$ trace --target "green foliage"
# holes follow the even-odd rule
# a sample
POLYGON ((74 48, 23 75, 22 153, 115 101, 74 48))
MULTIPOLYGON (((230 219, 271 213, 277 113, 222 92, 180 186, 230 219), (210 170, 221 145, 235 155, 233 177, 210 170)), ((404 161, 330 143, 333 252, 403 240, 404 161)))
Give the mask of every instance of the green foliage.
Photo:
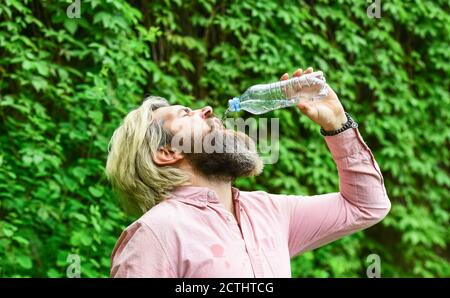
MULTIPOLYGON (((109 259, 113 246, 123 228, 133 220, 122 213, 103 174, 109 138, 125 114, 139 104, 146 93, 164 96, 172 102, 196 108, 206 104, 214 106, 218 115, 224 111, 227 99, 239 94, 252 84, 277 80, 286 71, 291 73, 298 67, 312 66, 324 72, 346 108, 360 124, 361 133, 372 150, 384 174, 385 182, 393 206, 390 214, 381 224, 314 251, 306 253, 292 261, 293 276, 312 277, 365 277, 366 256, 375 252, 381 258, 382 277, 408 277, 450 276, 449 244, 449 141, 450 137, 449 60, 450 19, 448 1, 382 1, 381 19, 371 19, 366 15, 367 1, 285 1, 263 0, 239 1, 128 1, 82 1, 80 19, 66 17, 66 9, 71 1, 4 0, 0 4, 0 276, 26 277, 36 276, 65 277, 69 253, 81 255, 82 277, 106 277, 109 273, 109 259)), ((269 116, 280 117, 280 160, 257 178, 237 180, 237 186, 250 190, 262 189, 273 193, 310 194, 333 192, 338 189, 338 178, 334 163, 315 125, 295 109, 273 111, 269 116)))

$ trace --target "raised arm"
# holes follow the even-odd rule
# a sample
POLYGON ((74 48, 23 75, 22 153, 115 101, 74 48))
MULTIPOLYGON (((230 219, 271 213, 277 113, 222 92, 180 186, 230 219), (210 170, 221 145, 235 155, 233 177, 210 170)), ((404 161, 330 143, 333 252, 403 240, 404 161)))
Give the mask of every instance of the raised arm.
MULTIPOLYGON (((272 195, 282 207, 283 215, 287 220, 289 248, 291 257, 303 252, 323 245, 354 232, 371 226, 383 219, 390 210, 391 205, 387 195, 380 169, 372 153, 363 140, 357 128, 350 128, 340 133, 332 136, 326 136, 325 140, 336 164, 339 176, 340 186, 339 192, 312 196, 294 196, 272 195)), ((302 113, 318 124, 327 131, 339 130, 347 120, 344 110, 337 96, 331 88, 329 88, 329 96, 324 99, 313 102, 302 103, 298 105, 302 113)), ((294 76, 302 76, 302 69, 295 71, 294 76)), ((310 67, 304 73, 313 72, 310 67)), ((287 74, 282 76, 282 80, 288 78, 287 74)))
POLYGON ((357 129, 353 128, 334 136, 325 137, 326 142, 336 163, 339 175, 340 185, 340 192, 311 196, 294 196, 272 195, 281 204, 284 215, 287 219, 289 249, 291 257, 308 250, 313 249, 352 233, 369 227, 382 220, 390 210, 390 203, 383 182, 383 178, 378 165, 369 149, 362 139, 357 129))

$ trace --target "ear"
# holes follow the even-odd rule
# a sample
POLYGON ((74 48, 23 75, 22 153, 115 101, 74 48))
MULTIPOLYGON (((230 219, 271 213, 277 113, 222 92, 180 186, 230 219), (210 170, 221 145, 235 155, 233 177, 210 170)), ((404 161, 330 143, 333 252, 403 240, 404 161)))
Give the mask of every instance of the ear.
POLYGON ((175 163, 182 159, 184 157, 181 153, 176 150, 171 149, 171 148, 162 147, 153 155, 153 160, 156 164, 161 166, 170 165, 175 163))

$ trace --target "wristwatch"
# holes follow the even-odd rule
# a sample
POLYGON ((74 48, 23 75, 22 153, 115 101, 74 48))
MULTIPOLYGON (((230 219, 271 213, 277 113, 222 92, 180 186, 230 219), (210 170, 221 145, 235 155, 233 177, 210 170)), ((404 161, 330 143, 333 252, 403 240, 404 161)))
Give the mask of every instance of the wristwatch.
POLYGON ((332 131, 326 131, 322 128, 320 129, 320 133, 324 136, 333 136, 338 134, 348 129, 352 128, 356 128, 359 126, 347 112, 345 112, 346 118, 347 116, 347 121, 340 129, 332 131))

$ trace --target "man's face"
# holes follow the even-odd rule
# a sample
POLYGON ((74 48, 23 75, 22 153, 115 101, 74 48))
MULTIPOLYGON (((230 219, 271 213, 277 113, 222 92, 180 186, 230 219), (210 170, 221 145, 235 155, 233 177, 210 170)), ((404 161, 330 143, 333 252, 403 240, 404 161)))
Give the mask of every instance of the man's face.
POLYGON ((197 110, 191 110, 190 108, 179 105, 173 105, 175 106, 161 107, 155 111, 155 117, 164 120, 164 127, 175 135, 189 136, 193 134, 204 135, 211 131, 212 127, 220 128, 223 127, 221 121, 216 117, 214 117, 212 108, 208 106, 197 110))
POLYGON ((180 142, 176 140, 181 140, 183 145, 189 142, 189 146, 184 146, 182 152, 184 156, 194 169, 209 177, 231 180, 241 176, 251 176, 259 174, 262 170, 263 165, 261 160, 257 153, 253 140, 244 133, 231 130, 225 128, 222 123, 213 113, 212 108, 208 106, 201 109, 195 110, 179 105, 163 107, 156 110, 154 115, 156 119, 160 119, 164 121, 164 128, 171 132, 173 136, 172 143, 172 148, 179 147, 180 142))

